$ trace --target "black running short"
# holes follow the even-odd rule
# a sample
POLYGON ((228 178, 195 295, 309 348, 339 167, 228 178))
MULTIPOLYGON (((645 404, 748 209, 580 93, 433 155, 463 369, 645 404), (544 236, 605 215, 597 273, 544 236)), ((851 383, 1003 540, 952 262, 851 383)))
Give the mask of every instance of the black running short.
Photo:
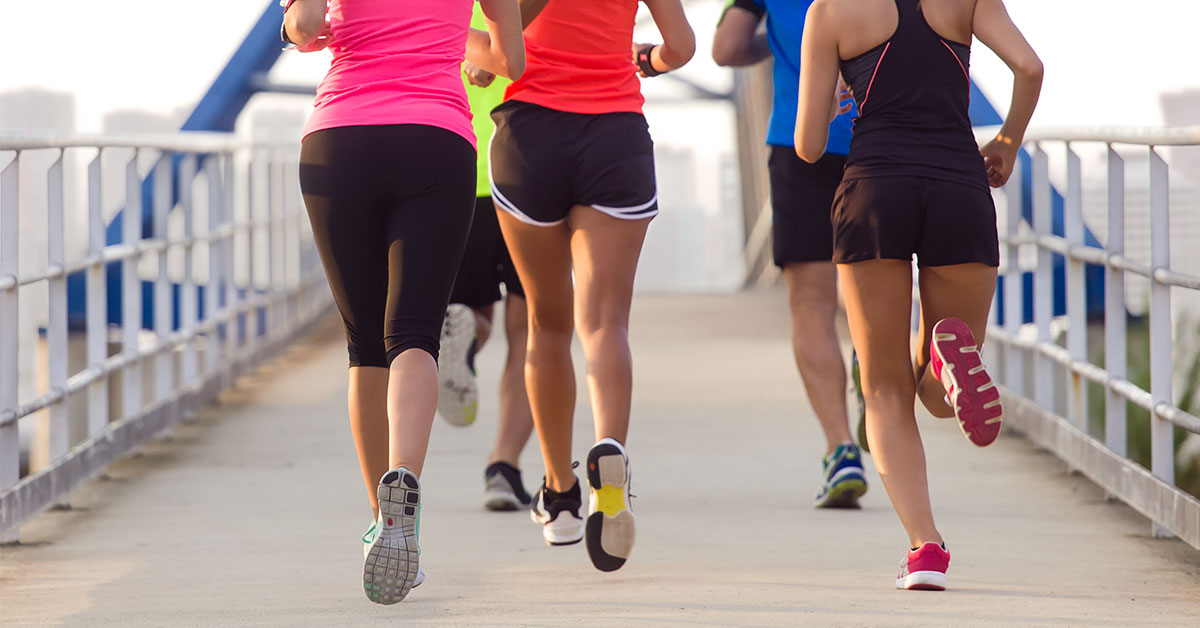
POLYGON ((563 222, 571 208, 577 205, 590 206, 615 218, 632 220, 650 218, 658 213, 653 147, 645 117, 638 113, 581 114, 559 111, 520 101, 507 101, 491 112, 496 125, 491 143, 489 164, 492 193, 498 207, 527 224, 549 226, 563 222))
POLYGON ((920 266, 942 266, 969 263, 978 263, 999 267, 999 250, 995 208, 990 192, 976 186, 930 178, 906 176, 882 176, 845 180, 838 189, 833 212, 834 246, 834 262, 841 264, 876 259, 912 260, 914 253, 920 266))
POLYGON ((841 181, 847 156, 827 153, 813 165, 799 158, 793 147, 771 146, 768 164, 773 215, 773 252, 776 265, 781 268, 790 263, 803 262, 830 261, 833 253, 833 232, 831 222, 831 213, 834 196, 841 181))
POLYGON ((458 303, 476 309, 488 306, 501 299, 500 285, 504 283, 506 294, 524 297, 524 293, 500 230, 495 207, 491 197, 477 197, 474 216, 464 253, 450 298, 450 303, 458 303))

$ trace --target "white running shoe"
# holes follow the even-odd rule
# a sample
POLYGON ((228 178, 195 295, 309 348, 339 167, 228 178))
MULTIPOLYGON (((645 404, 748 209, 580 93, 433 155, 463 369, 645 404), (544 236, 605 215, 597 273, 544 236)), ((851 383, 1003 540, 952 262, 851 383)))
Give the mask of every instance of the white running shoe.
MULTIPOLYGON (((368 558, 370 550, 375 538, 378 527, 378 520, 371 523, 370 527, 362 537, 363 545, 363 552, 364 562, 368 558)), ((425 574, 422 568, 418 567, 418 573, 413 585, 413 589, 419 586, 425 581, 425 574)), ((419 542, 419 522, 418 524, 418 544, 419 542)), ((419 518, 419 508, 418 510, 418 520, 419 518)))
POLYGON ((543 527, 543 535, 547 544, 554 546, 576 544, 584 537, 583 521, 580 515, 582 505, 580 484, 578 480, 570 490, 560 493, 547 489, 545 480, 533 500, 530 511, 533 522, 543 527))
POLYGON ((614 571, 622 567, 632 551, 636 535, 635 521, 630 502, 630 465, 624 447, 613 438, 605 438, 595 444, 588 453, 586 470, 590 489, 588 515, 586 527, 587 549, 594 566, 601 571, 614 571))
POLYGON ((394 604, 404 599, 416 583, 419 573, 419 552, 417 538, 418 509, 420 504, 420 487, 418 478, 406 468, 401 467, 387 472, 381 479, 377 492, 380 514, 374 538, 369 546, 364 564, 363 577, 364 591, 369 599, 380 604, 394 604))
POLYGON ((439 357, 439 388, 438 411, 445 421, 454 426, 463 427, 471 425, 476 419, 478 407, 478 394, 474 362, 474 355, 476 347, 476 317, 472 309, 462 304, 451 304, 447 309, 441 333, 439 357))

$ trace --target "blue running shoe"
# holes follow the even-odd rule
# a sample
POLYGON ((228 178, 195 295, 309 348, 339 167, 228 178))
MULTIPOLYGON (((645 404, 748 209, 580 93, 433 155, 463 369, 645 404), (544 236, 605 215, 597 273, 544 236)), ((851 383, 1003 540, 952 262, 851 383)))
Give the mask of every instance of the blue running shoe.
POLYGON ((813 502, 817 508, 859 508, 858 499, 866 493, 868 488, 862 464, 862 452, 853 442, 847 442, 838 446, 832 454, 825 456, 823 461, 824 471, 824 480, 820 491, 813 502))

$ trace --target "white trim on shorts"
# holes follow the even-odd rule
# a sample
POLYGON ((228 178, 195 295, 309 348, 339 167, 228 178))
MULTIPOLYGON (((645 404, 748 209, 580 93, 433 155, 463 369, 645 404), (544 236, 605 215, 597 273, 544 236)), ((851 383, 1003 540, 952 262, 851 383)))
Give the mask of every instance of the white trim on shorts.
POLYGON ((645 212, 645 210, 657 203, 657 193, 647 202, 636 206, 622 207, 612 207, 593 204, 591 207, 608 215, 615 218, 625 220, 636 220, 655 217, 660 212, 658 208, 651 212, 645 212))

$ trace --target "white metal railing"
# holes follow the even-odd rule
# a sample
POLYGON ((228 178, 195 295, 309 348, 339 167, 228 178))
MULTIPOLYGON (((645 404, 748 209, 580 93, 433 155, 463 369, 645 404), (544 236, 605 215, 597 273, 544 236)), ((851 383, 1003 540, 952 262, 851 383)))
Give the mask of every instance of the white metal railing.
POLYGON ((129 136, 0 134, 0 541, 16 540, 17 526, 44 509, 65 500, 70 490, 118 457, 206 403, 248 367, 283 347, 329 308, 328 292, 304 217, 297 186, 298 145, 251 144, 233 135, 190 133, 166 136, 129 136), (86 168, 87 246, 82 258, 70 260, 65 248, 65 192, 73 178, 63 176, 79 158, 90 158, 86 168), (43 385, 33 398, 19 399, 18 330, 26 324, 40 326, 44 339, 43 385), (103 184, 115 158, 121 165, 124 193, 121 244, 107 244, 103 184), (25 418, 40 413, 47 464, 21 478, 19 469, 20 429, 35 429, 25 418), (76 333, 68 328, 68 277, 77 272, 86 276, 86 326, 76 333), (18 301, 38 284, 46 284, 48 308, 35 322, 18 321, 18 301), (24 246, 45 249, 49 264, 33 272, 20 274, 18 251, 24 246), (18 226, 23 208, 27 217, 44 215, 47 236, 44 242, 21 237, 18 226), (44 206, 21 208, 18 186, 31 179, 46 187, 44 206), (106 265, 122 261, 120 295, 107 295, 106 265), (143 330, 143 281, 149 281, 154 314, 151 331, 143 330), (81 369, 71 372, 70 339, 80 335, 86 347, 81 369), (22 164, 35 154, 54 160, 48 169, 22 173, 22 164), (112 328, 107 321, 109 299, 119 299, 122 325, 112 328), (151 204, 152 235, 143 238, 143 197, 151 204), (86 398, 86 407, 73 416, 71 398, 86 398), (198 301, 204 289, 203 312, 198 301))
MULTIPOLYGON (((1100 128, 1030 130, 1025 146, 1032 158, 1032 222, 1030 233, 1021 235, 1023 202, 1021 168, 1017 168, 1005 189, 1007 204, 1006 231, 1000 238, 1006 261, 1000 275, 1004 290, 1004 325, 992 324, 987 337, 1000 347, 989 347, 990 356, 1004 365, 995 372, 1006 394, 1006 419, 1108 491, 1151 519, 1156 535, 1174 535, 1200 549, 1200 502, 1175 486, 1174 426, 1200 435, 1200 419, 1176 406, 1173 395, 1172 289, 1200 290, 1200 276, 1173 270, 1170 265, 1170 207, 1169 168, 1158 147, 1200 145, 1200 126, 1162 129, 1100 128), (1148 153, 1150 192, 1150 264, 1135 261, 1126 255, 1125 160, 1113 145, 1126 145, 1148 153), (1086 244, 1082 205, 1082 162, 1075 148, 1084 143, 1099 143, 1107 150, 1107 235, 1103 250, 1086 244), (1143 277, 1150 282, 1149 333, 1150 390, 1144 390, 1127 378, 1127 310, 1125 283, 1127 274, 1143 277), (1104 267, 1104 367, 1089 360, 1084 265, 1092 264, 1104 267), (1150 412, 1151 465, 1149 471, 1127 458, 1126 400, 1150 412), (1065 150, 1064 237, 1052 234, 1052 197, 1048 148, 1065 150), (1102 386, 1105 392, 1103 441, 1089 434, 1087 382, 1102 386), (1033 270, 1033 323, 1025 332, 1021 250, 1036 250, 1036 264, 1033 270), (1064 256, 1066 316, 1054 322, 1052 255, 1064 256), (1051 322, 1066 328, 1065 348, 1054 341, 1051 322), (1065 392, 1065 417, 1058 415, 1058 393, 1065 392), (1056 384, 1064 371, 1067 384, 1064 392, 1056 384)), ((979 129, 980 140, 994 137, 996 129, 979 129)))

